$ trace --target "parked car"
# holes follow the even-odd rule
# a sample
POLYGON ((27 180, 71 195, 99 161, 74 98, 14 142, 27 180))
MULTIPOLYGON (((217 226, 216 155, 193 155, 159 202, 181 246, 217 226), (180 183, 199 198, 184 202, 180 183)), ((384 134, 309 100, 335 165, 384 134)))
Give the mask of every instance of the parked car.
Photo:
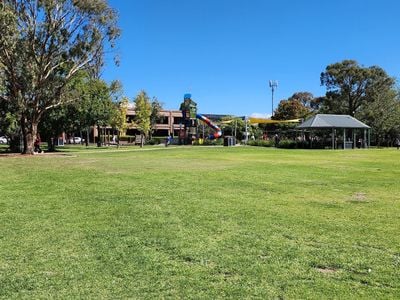
POLYGON ((78 144, 79 144, 83 142, 85 142, 83 141, 85 140, 80 137, 72 137, 74 138, 70 138, 69 141, 70 144, 75 144, 73 143, 78 144))
POLYGON ((0 144, 7 144, 8 143, 8 139, 4 136, 1 136, 0 139, 0 144))

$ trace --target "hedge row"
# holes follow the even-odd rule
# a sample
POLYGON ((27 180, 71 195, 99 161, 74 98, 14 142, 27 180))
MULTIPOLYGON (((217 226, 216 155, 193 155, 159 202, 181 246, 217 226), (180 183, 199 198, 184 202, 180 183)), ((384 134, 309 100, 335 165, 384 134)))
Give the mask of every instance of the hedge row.
MULTIPOLYGON (((280 140, 277 146, 278 148, 291 149, 311 149, 309 148, 318 149, 324 149, 325 147, 323 143, 314 141, 311 148, 310 143, 305 141, 297 141, 289 139, 283 139, 281 140, 280 140)), ((269 147, 274 147, 275 145, 274 141, 270 140, 251 140, 253 141, 248 141, 248 145, 252 146, 269 147)))

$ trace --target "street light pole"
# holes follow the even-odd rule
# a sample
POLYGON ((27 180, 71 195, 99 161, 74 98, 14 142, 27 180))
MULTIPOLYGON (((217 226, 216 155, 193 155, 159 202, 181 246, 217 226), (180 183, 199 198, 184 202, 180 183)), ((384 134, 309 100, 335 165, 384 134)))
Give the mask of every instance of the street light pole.
POLYGON ((277 87, 278 87, 278 81, 276 80, 269 80, 269 87, 271 88, 272 94, 272 105, 271 116, 273 116, 274 112, 274 92, 277 87))

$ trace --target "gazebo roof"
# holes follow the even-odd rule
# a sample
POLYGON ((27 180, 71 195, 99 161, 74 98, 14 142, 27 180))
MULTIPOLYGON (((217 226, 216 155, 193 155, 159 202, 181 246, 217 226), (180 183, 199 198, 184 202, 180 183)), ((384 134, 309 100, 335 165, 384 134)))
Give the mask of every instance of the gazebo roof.
POLYGON ((297 126, 298 129, 327 128, 346 128, 365 129, 369 129, 370 127, 362 122, 349 115, 344 115, 322 114, 318 114, 308 119, 301 124, 297 126))

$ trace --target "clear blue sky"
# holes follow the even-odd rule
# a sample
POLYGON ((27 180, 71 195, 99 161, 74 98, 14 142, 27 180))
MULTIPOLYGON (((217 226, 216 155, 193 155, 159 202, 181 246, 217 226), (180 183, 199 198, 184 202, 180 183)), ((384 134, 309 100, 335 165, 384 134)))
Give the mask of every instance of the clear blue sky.
POLYGON ((107 80, 118 79, 123 83, 125 93, 131 100, 142 89, 159 99, 167 109, 176 109, 183 100, 183 94, 189 92, 197 103, 200 112, 240 115, 250 115, 254 113, 271 114, 271 92, 268 86, 268 80, 275 79, 279 81, 274 103, 276 108, 279 100, 287 98, 297 91, 310 91, 317 97, 326 93, 320 85, 319 75, 327 65, 345 59, 354 59, 364 66, 378 65, 385 69, 389 75, 400 78, 400 0, 337 0, 333 1, 313 0, 109 0, 110 5, 119 12, 122 36, 118 43, 118 50, 121 60, 120 67, 113 66, 110 58, 102 76, 107 80))

